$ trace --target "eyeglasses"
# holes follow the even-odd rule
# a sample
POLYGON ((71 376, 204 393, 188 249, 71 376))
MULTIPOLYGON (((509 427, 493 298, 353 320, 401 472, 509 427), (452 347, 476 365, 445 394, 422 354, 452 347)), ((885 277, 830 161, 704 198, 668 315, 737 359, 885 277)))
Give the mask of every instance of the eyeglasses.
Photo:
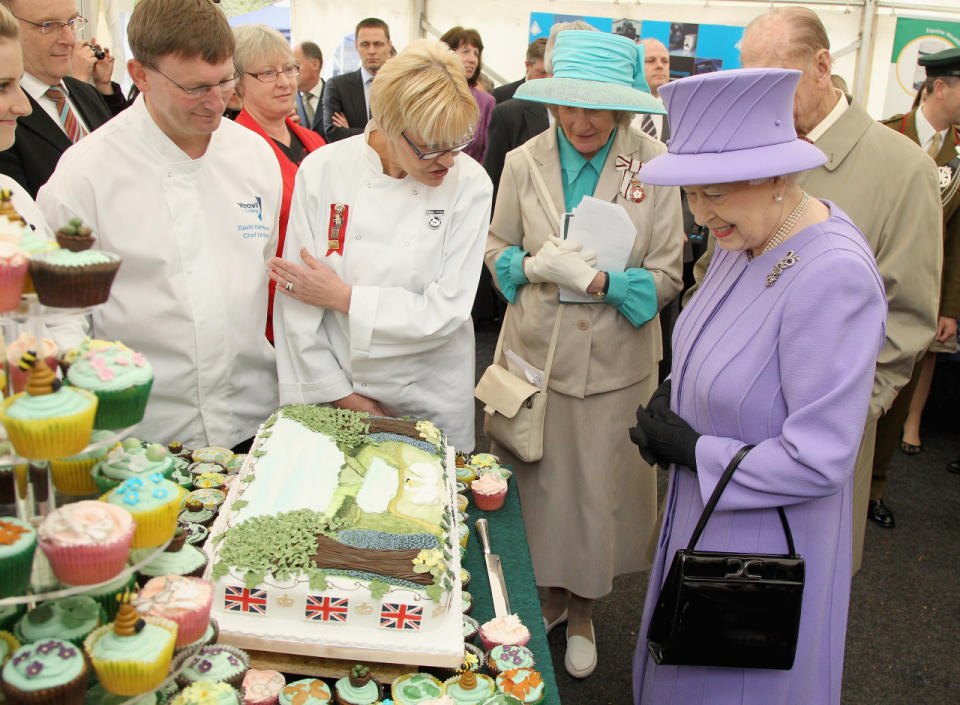
POLYGON ((273 68, 265 69, 257 73, 245 72, 247 75, 251 76, 264 83, 272 83, 278 80, 280 73, 289 78, 294 78, 300 76, 300 66, 297 64, 283 66, 280 72, 273 68))
POLYGON ((199 98, 206 95, 213 89, 219 89, 222 95, 227 95, 232 92, 239 80, 239 76, 234 76, 214 84, 206 84, 188 88, 181 85, 158 69, 154 64, 147 64, 147 66, 171 82, 185 94, 192 98, 199 98))
POLYGON ((66 22, 54 21, 47 21, 40 23, 34 22, 18 16, 16 18, 21 21, 37 27, 41 34, 47 34, 58 33, 67 28, 75 32, 79 30, 86 25, 88 21, 83 17, 79 15, 66 22))
POLYGON ((473 142, 472 137, 465 142, 461 144, 451 148, 427 151, 422 151, 401 131, 401 136, 415 153, 419 160, 430 160, 438 158, 449 153, 454 155, 458 154, 473 142))

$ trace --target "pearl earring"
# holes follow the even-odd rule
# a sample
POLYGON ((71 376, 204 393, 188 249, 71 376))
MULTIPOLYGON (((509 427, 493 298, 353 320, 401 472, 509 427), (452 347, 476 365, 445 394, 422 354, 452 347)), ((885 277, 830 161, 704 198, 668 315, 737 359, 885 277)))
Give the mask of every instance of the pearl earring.
POLYGON ((783 201, 783 196, 782 194, 778 194, 774 196, 774 200, 779 203, 783 201))

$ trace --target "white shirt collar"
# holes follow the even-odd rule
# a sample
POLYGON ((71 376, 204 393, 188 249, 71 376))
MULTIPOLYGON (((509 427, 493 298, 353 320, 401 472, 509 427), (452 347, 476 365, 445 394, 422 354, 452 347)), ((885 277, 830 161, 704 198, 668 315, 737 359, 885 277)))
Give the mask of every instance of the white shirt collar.
POLYGON ((818 139, 824 135, 827 131, 842 115, 849 105, 844 94, 840 93, 837 103, 831 111, 823 120, 806 135, 806 138, 815 143, 818 139))
MULTIPOLYGON (((930 123, 924 114, 922 106, 916 112, 916 126, 919 144, 926 152, 929 148, 934 136, 938 132, 930 123)), ((940 144, 943 145, 943 139, 947 130, 940 131, 941 137, 940 144)))
MULTIPOLYGON (((46 98, 45 93, 51 86, 32 75, 28 73, 24 73, 21 82, 21 88, 37 101, 42 98, 46 98)), ((69 91, 61 79, 59 86, 68 97, 69 91)))
POLYGON ((366 70, 362 65, 360 69, 362 82, 365 86, 368 81, 374 78, 374 74, 371 73, 366 70))

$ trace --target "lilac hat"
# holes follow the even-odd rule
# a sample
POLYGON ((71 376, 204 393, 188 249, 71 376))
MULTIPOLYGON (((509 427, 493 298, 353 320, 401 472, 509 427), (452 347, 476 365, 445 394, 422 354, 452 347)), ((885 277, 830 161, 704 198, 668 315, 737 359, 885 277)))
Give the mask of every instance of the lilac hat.
POLYGON ((811 143, 798 139, 793 120, 794 94, 802 72, 796 70, 774 69, 737 69, 689 77, 662 86, 659 92, 667 107, 672 136, 667 152, 643 165, 638 175, 643 182, 656 185, 687 185, 721 183, 764 178, 803 171, 825 164, 827 156, 811 143))

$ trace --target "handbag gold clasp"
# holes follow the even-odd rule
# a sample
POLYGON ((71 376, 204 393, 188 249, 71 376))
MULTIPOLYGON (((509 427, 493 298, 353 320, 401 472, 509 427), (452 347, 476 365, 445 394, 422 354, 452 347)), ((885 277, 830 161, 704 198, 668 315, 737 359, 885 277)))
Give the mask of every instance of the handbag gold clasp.
POLYGON ((726 573, 724 577, 727 579, 742 577, 750 579, 761 579, 762 575, 750 572, 751 567, 762 568, 763 564, 763 560, 753 559, 744 561, 734 558, 728 558, 727 563, 730 568, 736 567, 736 572, 726 573))

